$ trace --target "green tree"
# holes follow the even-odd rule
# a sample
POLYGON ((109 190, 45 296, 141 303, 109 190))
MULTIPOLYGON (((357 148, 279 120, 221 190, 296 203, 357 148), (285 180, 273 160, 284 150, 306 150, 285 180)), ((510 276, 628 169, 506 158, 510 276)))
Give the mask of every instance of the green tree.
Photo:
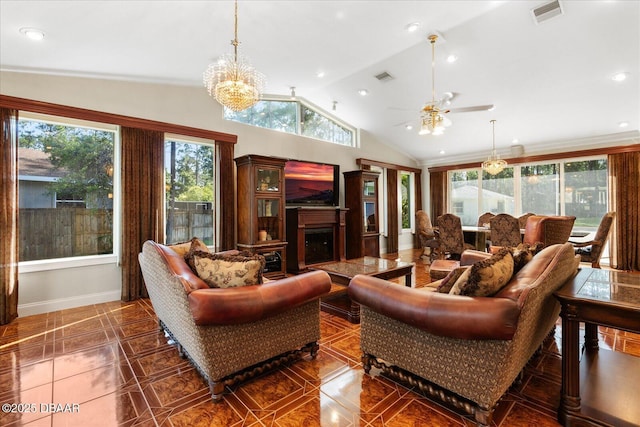
POLYGON ((58 199, 70 199, 83 200, 97 206, 104 204, 113 190, 112 180, 113 166, 114 136, 112 132, 86 128, 68 126, 25 120, 20 120, 19 125, 19 147, 36 149, 49 154, 49 159, 56 170, 64 172, 61 177, 50 185, 49 191, 58 195, 58 199))

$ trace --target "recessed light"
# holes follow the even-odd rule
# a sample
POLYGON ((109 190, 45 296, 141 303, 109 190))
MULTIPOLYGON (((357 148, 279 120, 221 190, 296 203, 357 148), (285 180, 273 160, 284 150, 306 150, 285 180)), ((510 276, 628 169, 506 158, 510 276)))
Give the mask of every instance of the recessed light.
POLYGON ((512 144, 516 144, 520 141, 516 138, 515 138, 511 141, 512 144))
POLYGON ((620 128, 624 128, 629 126, 629 123, 625 121, 621 121, 623 122, 619 122, 618 125, 620 128))
POLYGON ((444 155, 445 153, 445 151, 444 150, 440 150, 439 154, 444 155))
POLYGON ((420 23, 416 22, 408 24, 405 28, 407 30, 405 31, 412 32, 410 33, 417 31, 417 30, 420 26, 420 23))
POLYGON ((364 89, 359 89, 358 92, 361 96, 365 96, 368 95, 368 90, 364 89))
POLYGON ((405 127, 406 130, 408 131, 413 129, 413 126, 411 124, 407 124, 405 127))
POLYGON ((451 55, 447 56, 447 62, 452 63, 456 62, 458 59, 457 55, 453 54, 449 54, 451 55))
POLYGON ((486 110, 488 111, 494 111, 496 109, 495 105, 492 105, 491 107, 486 110))
POLYGON ((621 72, 614 74, 611 78, 612 80, 617 82, 621 82, 627 79, 627 78, 629 74, 628 72, 621 72))
POLYGON ((316 76, 319 78, 323 78, 325 76, 325 72, 324 71, 321 71, 317 72, 316 76))
POLYGON ((35 40, 43 40, 45 35, 44 32, 35 28, 23 27, 18 31, 30 39, 35 40))

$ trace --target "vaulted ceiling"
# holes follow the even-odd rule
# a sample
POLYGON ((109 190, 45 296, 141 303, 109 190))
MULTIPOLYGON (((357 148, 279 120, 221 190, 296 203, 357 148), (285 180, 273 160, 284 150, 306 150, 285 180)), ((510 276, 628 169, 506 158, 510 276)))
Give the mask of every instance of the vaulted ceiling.
MULTIPOLYGON (((640 142, 640 1, 559 0, 562 13, 538 24, 531 11, 548 0, 499 1, 305 1, 239 1, 239 36, 242 52, 249 57, 256 68, 268 76, 267 94, 288 95, 294 86, 296 94, 426 165, 483 160, 492 148, 491 119, 496 119, 496 148, 505 158, 520 145, 525 154, 593 148, 610 144, 640 142), (434 32, 441 36, 435 46, 435 88, 438 99, 447 91, 456 94, 450 108, 494 104, 495 110, 447 114, 453 123, 441 136, 418 136, 421 107, 431 99, 431 47, 426 37, 434 32), (625 81, 615 82, 611 77, 620 72, 627 73, 625 81), (394 78, 380 82, 375 75, 387 72, 394 78), (420 24, 415 32, 406 31, 410 23, 420 24), (445 59, 452 54, 458 57, 452 64, 445 59), (360 88, 369 91, 367 96, 358 95, 360 88)), ((232 52, 233 1, 1 1, 0 6, 0 69, 5 70, 202 86, 202 71, 221 54, 232 52), (35 27, 45 32, 45 39, 37 44, 20 34, 23 27, 35 27)))

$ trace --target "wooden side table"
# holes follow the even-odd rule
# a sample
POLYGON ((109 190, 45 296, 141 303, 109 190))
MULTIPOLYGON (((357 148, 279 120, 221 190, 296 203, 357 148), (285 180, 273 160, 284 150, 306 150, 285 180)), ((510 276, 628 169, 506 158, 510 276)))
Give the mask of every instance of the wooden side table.
POLYGON ((610 426, 623 427, 640 425, 640 358, 598 347, 598 324, 640 334, 640 275, 617 271, 583 268, 555 294, 561 305, 562 329, 562 392, 558 418, 559 422, 566 426, 610 426), (580 322, 585 322, 585 344, 581 352, 580 345, 579 328, 580 322))

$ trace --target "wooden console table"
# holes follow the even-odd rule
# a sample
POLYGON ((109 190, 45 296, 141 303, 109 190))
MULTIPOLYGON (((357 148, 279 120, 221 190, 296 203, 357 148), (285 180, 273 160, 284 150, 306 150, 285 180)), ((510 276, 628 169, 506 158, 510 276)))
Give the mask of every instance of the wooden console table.
POLYGON ((610 426, 623 427, 640 425, 640 358, 598 347, 598 324, 640 334, 640 275, 617 271, 583 268, 555 294, 561 305, 562 329, 562 394, 558 417, 559 422, 566 426, 610 426), (582 353, 579 347, 579 322, 585 322, 585 343, 582 353))

